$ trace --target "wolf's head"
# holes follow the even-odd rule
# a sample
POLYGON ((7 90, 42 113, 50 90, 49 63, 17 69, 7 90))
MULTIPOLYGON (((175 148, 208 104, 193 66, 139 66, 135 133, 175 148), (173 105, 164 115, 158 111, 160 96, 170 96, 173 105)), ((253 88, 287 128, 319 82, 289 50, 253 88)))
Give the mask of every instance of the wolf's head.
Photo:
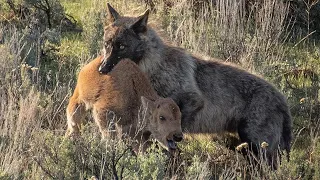
POLYGON ((141 38, 140 34, 146 33, 147 29, 147 25, 149 10, 145 11, 143 15, 137 17, 133 17, 121 16, 108 2, 108 25, 104 29, 104 35, 103 42, 104 40, 103 55, 104 57, 99 68, 99 72, 105 74, 111 71, 113 68, 121 59, 128 58, 137 63, 141 60, 146 50, 146 42, 141 38))

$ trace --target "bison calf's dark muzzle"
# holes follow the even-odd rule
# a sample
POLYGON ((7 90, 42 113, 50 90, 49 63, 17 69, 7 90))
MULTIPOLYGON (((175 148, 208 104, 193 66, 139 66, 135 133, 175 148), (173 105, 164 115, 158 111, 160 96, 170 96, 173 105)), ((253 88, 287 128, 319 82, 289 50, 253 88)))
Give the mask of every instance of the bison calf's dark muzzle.
POLYGON ((173 136, 173 140, 177 142, 179 142, 183 140, 183 134, 181 133, 175 133, 173 136))

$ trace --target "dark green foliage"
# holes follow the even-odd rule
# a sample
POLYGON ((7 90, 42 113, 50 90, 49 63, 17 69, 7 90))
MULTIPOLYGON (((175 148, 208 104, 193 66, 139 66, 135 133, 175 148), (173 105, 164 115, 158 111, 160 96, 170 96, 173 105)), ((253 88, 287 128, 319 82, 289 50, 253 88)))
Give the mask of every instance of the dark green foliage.
POLYGON ((312 33, 311 37, 309 37, 309 39, 311 38, 315 40, 320 37, 320 1, 316 0, 293 0, 291 1, 290 2, 290 11, 288 17, 288 21, 291 20, 294 24, 293 33, 296 37, 301 38, 307 36, 311 33, 312 33))
POLYGON ((82 137, 71 139, 67 139, 63 137, 58 133, 46 132, 41 132, 34 135, 34 137, 40 140, 33 142, 29 151, 30 155, 33 159, 32 166, 36 165, 38 174, 38 178, 42 176, 52 179, 85 179, 93 176, 98 178, 107 179, 112 179, 116 178, 125 179, 162 179, 165 175, 165 168, 167 156, 166 156, 154 147, 150 148, 147 155, 134 155, 131 150, 130 147, 121 140, 113 141, 109 139, 106 141, 101 141, 97 129, 87 125, 82 132, 82 137))

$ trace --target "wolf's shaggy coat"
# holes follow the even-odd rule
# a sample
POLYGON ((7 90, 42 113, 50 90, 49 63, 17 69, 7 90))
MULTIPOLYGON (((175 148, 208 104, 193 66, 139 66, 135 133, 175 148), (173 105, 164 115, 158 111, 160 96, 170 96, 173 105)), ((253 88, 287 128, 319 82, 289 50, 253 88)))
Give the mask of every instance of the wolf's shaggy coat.
POLYGON ((149 76, 152 85, 160 96, 167 97, 171 97, 176 101, 180 108, 182 113, 182 127, 184 131, 192 133, 204 133, 237 132, 242 142, 248 142, 255 153, 258 154, 260 144, 263 142, 268 142, 267 154, 270 163, 277 153, 278 147, 286 150, 289 155, 290 143, 292 139, 292 122, 290 112, 284 96, 269 83, 261 78, 234 66, 215 60, 206 61, 189 54, 181 48, 174 47, 164 43, 152 28, 147 25, 149 11, 138 17, 132 17, 122 16, 108 4, 109 14, 109 25, 105 27, 104 40, 105 44, 104 49, 104 59, 98 70, 102 73, 107 73, 111 71, 114 65, 118 63, 122 58, 128 58, 137 63, 142 70, 149 76))

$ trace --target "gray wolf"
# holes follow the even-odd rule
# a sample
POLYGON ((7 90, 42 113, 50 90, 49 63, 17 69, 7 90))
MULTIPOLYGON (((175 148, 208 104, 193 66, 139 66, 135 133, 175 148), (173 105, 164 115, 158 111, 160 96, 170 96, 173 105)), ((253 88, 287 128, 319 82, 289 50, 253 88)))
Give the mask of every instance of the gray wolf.
POLYGON ((148 75, 154 88, 161 97, 172 97, 179 106, 182 113, 182 127, 184 132, 195 133, 211 133, 234 132, 238 133, 241 141, 250 144, 250 149, 258 156, 260 144, 266 141, 269 145, 266 150, 268 162, 272 163, 279 149, 286 150, 289 160, 290 144, 292 137, 292 122, 290 112, 285 97, 272 85, 263 79, 233 65, 224 63, 218 60, 204 60, 188 53, 184 49, 172 46, 162 40, 152 27, 148 25, 149 9, 137 17, 122 16, 112 7, 108 4, 109 17, 108 24, 104 30, 104 37, 103 59, 99 68, 100 73, 105 74, 112 72, 113 67, 120 62, 122 58, 128 58, 139 65, 140 69, 148 75))

